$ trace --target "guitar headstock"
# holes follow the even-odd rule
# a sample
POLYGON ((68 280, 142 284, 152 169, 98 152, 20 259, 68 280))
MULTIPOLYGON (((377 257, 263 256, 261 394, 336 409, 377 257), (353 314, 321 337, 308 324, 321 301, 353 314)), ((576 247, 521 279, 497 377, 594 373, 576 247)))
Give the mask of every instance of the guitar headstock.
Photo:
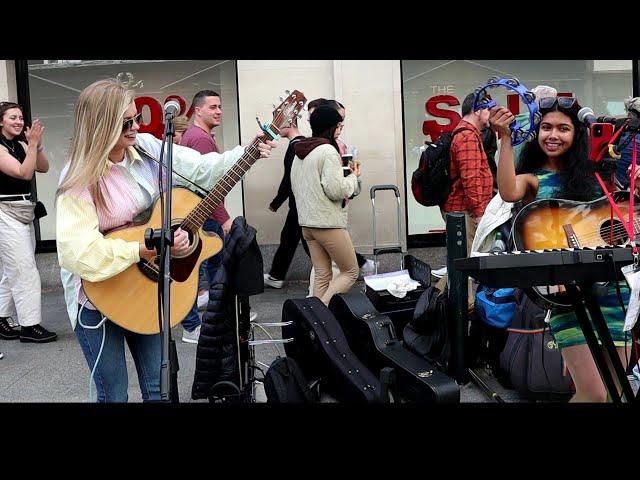
POLYGON ((288 95, 281 104, 274 109, 273 114, 273 119, 269 128, 273 131, 279 134, 281 128, 290 127, 296 117, 301 118, 301 113, 307 101, 307 100, 303 93, 297 90, 290 92, 288 90, 284 92, 288 95))

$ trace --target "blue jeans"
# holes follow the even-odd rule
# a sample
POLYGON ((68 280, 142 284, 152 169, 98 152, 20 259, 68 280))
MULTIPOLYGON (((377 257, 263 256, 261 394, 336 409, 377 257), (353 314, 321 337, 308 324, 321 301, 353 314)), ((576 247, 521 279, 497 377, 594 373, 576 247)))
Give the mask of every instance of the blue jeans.
MULTIPOLYGON (((218 269, 222 262, 223 254, 223 249, 220 252, 202 263, 200 269, 199 274, 201 281, 206 274, 210 286, 211 285, 218 269)), ((201 324, 201 320, 198 314, 197 303, 197 298, 192 308, 182 321, 182 326, 186 331, 191 332, 197 328, 201 324)), ((224 242, 224 233, 220 224, 212 219, 207 219, 204 223, 203 230, 216 233, 224 242)), ((200 281, 199 285, 203 283, 200 281)))
MULTIPOLYGON (((128 402, 128 375, 125 357, 124 343, 125 339, 133 358, 137 372, 143 401, 160 401, 161 341, 159 334, 149 335, 138 334, 124 329, 111 321, 107 320, 102 327, 94 330, 83 328, 79 322, 74 330, 91 372, 93 370, 103 337, 103 326, 105 338, 104 346, 94 376, 94 380, 97 391, 97 399, 98 403, 111 402, 128 402)), ((80 320, 84 325, 91 326, 99 325, 103 315, 98 311, 85 308, 81 311, 80 320)))

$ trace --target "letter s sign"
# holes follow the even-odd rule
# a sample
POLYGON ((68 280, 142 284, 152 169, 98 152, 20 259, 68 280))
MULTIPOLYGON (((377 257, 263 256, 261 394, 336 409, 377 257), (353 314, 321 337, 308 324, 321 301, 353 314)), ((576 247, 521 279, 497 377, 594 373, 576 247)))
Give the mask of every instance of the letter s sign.
POLYGON ((430 98, 425 105, 426 112, 432 116, 450 120, 448 124, 442 125, 433 120, 428 120, 423 123, 423 134, 430 137, 432 141, 437 141, 441 134, 452 131, 461 119, 460 115, 456 111, 439 108, 438 104, 445 104, 449 106, 457 106, 461 104, 456 97, 449 95, 439 95, 430 98))

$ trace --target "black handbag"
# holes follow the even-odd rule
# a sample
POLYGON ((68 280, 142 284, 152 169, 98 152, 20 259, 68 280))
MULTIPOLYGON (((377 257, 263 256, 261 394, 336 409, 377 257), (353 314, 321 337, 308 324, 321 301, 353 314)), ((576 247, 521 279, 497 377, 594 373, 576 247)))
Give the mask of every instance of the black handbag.
POLYGON ((39 219, 47 215, 47 211, 45 206, 42 202, 38 201, 37 201, 35 206, 34 213, 35 219, 39 219))
POLYGON ((526 294, 519 289, 516 294, 517 304, 511 327, 520 331, 509 332, 504 350, 501 352, 499 361, 501 370, 505 373, 513 388, 526 398, 534 400, 561 400, 568 399, 573 393, 570 378, 563 375, 563 361, 561 353, 545 321, 546 311, 537 306, 526 294), (523 331, 527 333, 518 333, 523 331))

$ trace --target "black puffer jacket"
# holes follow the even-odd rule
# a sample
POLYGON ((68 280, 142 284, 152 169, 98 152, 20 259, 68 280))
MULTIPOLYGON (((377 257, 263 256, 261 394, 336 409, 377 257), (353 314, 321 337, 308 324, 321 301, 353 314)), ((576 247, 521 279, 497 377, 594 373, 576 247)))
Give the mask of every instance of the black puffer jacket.
MULTIPOLYGON (((193 399, 208 398, 212 386, 221 381, 227 381, 239 385, 237 328, 234 301, 235 294, 242 298, 260 293, 264 290, 263 277, 263 261, 256 237, 256 229, 248 225, 244 217, 237 217, 233 223, 230 233, 225 240, 225 244, 222 263, 210 288, 207 308, 203 315, 200 335, 196 355, 196 362, 192 395, 193 399)), ((248 310, 243 314, 248 317, 248 310)))

